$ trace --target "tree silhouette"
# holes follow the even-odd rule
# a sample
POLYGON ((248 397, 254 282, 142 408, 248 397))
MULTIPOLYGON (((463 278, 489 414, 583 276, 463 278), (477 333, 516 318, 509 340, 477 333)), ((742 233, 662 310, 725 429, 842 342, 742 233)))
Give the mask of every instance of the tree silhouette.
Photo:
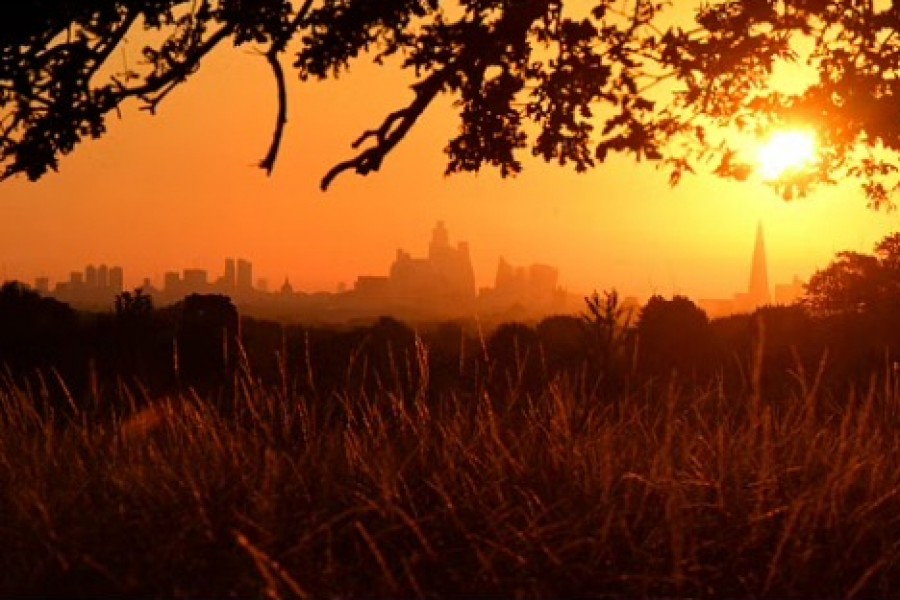
POLYGON ((148 379, 150 365, 154 363, 154 357, 159 329, 154 322, 154 308, 151 296, 138 286, 133 292, 125 291, 116 295, 114 302, 115 320, 115 343, 114 347, 116 368, 121 374, 140 375, 144 380, 148 379))
POLYGON ((193 386, 200 390, 210 390, 223 385, 226 391, 231 392, 230 386, 239 361, 239 316, 236 308, 229 297, 217 294, 190 294, 177 304, 180 313, 176 336, 178 373, 183 383, 193 386))
POLYGON ((323 189, 345 170, 365 174, 376 170, 438 97, 449 94, 460 116, 459 133, 447 143, 448 172, 476 171, 487 164, 508 176, 521 171, 523 151, 582 171, 604 161, 612 151, 655 161, 669 170, 673 181, 705 164, 722 176, 742 178, 749 174, 732 138, 719 133, 731 128, 759 135, 781 125, 799 122, 816 126, 823 149, 819 163, 778 183, 787 197, 806 191, 814 183, 848 177, 860 177, 873 205, 885 204, 895 186, 900 135, 896 106, 900 63, 900 14, 895 3, 877 9, 874 2, 761 0, 697 3, 689 26, 672 18, 684 5, 650 0, 596 0, 584 3, 549 0, 100 0, 82 1, 36 0, 15 5, 15 14, 0 19, 0 175, 39 178, 84 138, 103 135, 108 115, 133 98, 151 113, 172 90, 191 78, 212 49, 224 44, 257 46, 272 69, 278 103, 273 139, 259 166, 272 171, 286 120, 287 83, 281 60, 288 54, 300 80, 337 78, 361 59, 391 63, 415 73, 410 98, 352 144, 358 154, 334 166, 322 179, 323 189), (804 63, 819 76, 812 85, 790 95, 772 86, 771 73, 780 60, 804 63), (151 41, 126 69, 121 58, 126 38, 143 29, 151 41))
POLYGON ((577 372, 586 366, 593 340, 589 334, 582 319, 572 315, 553 315, 543 319, 536 325, 535 329, 542 353, 542 358, 550 377, 564 371, 577 372))
POLYGON ((838 253, 835 259, 825 268, 814 273, 807 285, 805 303, 818 313, 861 312, 871 308, 878 303, 880 271, 880 266, 876 257, 855 252, 845 251, 838 253))
POLYGON ((15 373, 25 372, 31 369, 55 367, 66 373, 74 365, 80 363, 81 356, 73 350, 71 344, 78 330, 78 317, 71 307, 54 299, 41 297, 37 292, 15 280, 0 285, 0 366, 15 373))
POLYGON ((683 376, 688 376, 707 366, 704 361, 708 360, 711 347, 711 334, 707 315, 689 299, 683 296, 674 296, 671 301, 657 295, 650 298, 641 311, 637 324, 638 365, 647 374, 667 376, 674 370, 683 376))
POLYGON ((875 246, 875 253, 883 267, 890 271, 893 274, 900 278, 900 233, 894 233, 887 236, 875 246))
POLYGON ((859 313, 894 312, 900 307, 900 234, 895 233, 886 237, 875 246, 875 255, 870 255, 847 251, 839 252, 834 260, 825 268, 814 273, 807 286, 804 304, 819 315, 859 313))
POLYGON ((119 319, 124 321, 131 320, 145 320, 152 314, 153 310, 152 296, 143 292, 143 288, 139 287, 132 292, 125 291, 119 294, 115 297, 114 305, 115 313, 119 319))
POLYGON ((632 323, 634 315, 632 309, 621 304, 617 290, 604 291, 602 296, 596 291, 584 298, 586 309, 581 315, 581 321, 588 339, 588 351, 594 365, 615 385, 620 384, 629 368, 627 363, 634 356, 630 356, 634 334, 632 323))

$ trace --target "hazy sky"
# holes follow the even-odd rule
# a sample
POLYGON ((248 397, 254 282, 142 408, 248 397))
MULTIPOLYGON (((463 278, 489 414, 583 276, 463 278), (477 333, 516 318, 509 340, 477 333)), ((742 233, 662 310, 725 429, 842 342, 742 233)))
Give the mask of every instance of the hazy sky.
POLYGON ((765 222, 771 283, 788 282, 794 274, 805 278, 843 248, 870 252, 875 241, 898 228, 898 213, 872 212, 855 183, 821 190, 813 196, 787 204, 764 184, 726 182, 710 176, 688 176, 678 188, 669 188, 665 172, 618 157, 585 175, 530 159, 522 176, 504 181, 495 172, 445 177, 443 147, 456 127, 447 101, 424 117, 378 172, 367 177, 344 173, 325 194, 317 188, 329 166, 352 155, 350 144, 361 131, 376 125, 386 113, 407 103, 411 95, 401 80, 367 65, 337 82, 303 84, 292 78, 288 131, 272 178, 255 166, 268 148, 274 120, 274 83, 264 59, 250 49, 220 48, 189 83, 171 94, 154 117, 130 107, 121 120, 111 116, 106 137, 84 144, 62 161, 60 171, 32 184, 22 177, 0 184, 0 278, 30 280, 41 273, 56 281, 89 263, 123 264, 128 287, 138 285, 146 275, 160 285, 163 272, 201 266, 217 277, 227 256, 251 258, 256 274, 278 287, 287 275, 297 290, 334 290, 340 281, 351 286, 357 274, 385 274, 398 247, 424 256, 434 222, 444 220, 453 241, 470 241, 478 285, 491 285, 500 255, 514 264, 548 263, 559 267, 561 284, 575 292, 615 287, 627 295, 684 293, 696 297, 723 297, 746 287, 757 219, 765 222))

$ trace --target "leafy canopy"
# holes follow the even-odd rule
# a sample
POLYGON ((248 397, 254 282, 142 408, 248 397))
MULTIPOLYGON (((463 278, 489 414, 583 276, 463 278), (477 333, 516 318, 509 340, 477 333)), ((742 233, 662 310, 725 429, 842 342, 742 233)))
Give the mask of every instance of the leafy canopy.
POLYGON ((776 128, 798 123, 816 128, 822 150, 819 162, 777 183, 788 198, 817 184, 852 177, 860 179, 873 205, 890 204, 900 143, 900 121, 897 117, 900 9, 895 2, 816 0, 762 0, 702 2, 686 13, 684 3, 637 0, 93 0, 31 0, 6 7, 0 29, 0 175, 39 178, 84 138, 103 135, 109 115, 131 99, 152 112, 172 90, 189 80, 215 46, 257 46, 271 66, 279 103, 272 142, 259 166, 272 171, 286 120, 287 77, 282 63, 288 62, 299 80, 337 78, 359 60, 388 61, 415 73, 410 95, 398 90, 398 108, 353 143, 353 155, 324 174, 323 189, 344 171, 374 172, 439 95, 452 96, 459 118, 458 134, 447 142, 448 172, 475 171, 488 164, 505 176, 520 172, 524 152, 584 171, 617 152, 656 162, 671 173, 672 182, 702 166, 726 177, 745 178, 751 171, 730 131, 760 136, 776 128), (818 75, 810 86, 791 94, 773 87, 771 74, 777 63, 799 62, 818 75), (128 69, 122 68, 121 51, 125 37, 143 29, 152 40, 128 69))
POLYGON ((823 315, 860 313, 877 314, 896 314, 900 306, 900 233, 892 233, 876 244, 873 255, 847 251, 839 252, 836 257, 827 267, 816 272, 807 284, 804 302, 814 313, 823 315))

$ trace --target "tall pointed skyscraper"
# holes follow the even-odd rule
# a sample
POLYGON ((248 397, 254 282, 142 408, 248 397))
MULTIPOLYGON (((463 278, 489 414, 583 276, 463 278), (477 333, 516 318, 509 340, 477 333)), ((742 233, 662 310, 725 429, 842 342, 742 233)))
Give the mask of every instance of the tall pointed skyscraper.
POLYGON ((751 305, 755 307, 771 304, 771 298, 768 280, 767 265, 762 222, 760 221, 758 225, 748 290, 748 299, 751 305))

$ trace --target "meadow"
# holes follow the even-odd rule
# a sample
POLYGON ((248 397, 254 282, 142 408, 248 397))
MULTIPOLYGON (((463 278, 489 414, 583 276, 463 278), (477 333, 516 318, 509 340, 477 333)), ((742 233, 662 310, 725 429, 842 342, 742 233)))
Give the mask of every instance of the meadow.
POLYGON ((836 393, 822 383, 825 370, 794 368, 784 393, 766 392, 762 344, 745 357, 746 385, 731 388, 715 377, 701 383, 677 375, 631 382, 612 393, 577 372, 559 372, 535 386, 521 385, 522 369, 507 371, 504 386, 475 384, 468 392, 434 388, 429 348, 418 340, 412 354, 391 362, 394 373, 369 386, 351 381, 324 394, 293 384, 286 367, 281 382, 262 382, 245 361, 237 370, 228 404, 189 390, 160 396, 121 381, 109 390, 118 399, 113 412, 69 397, 62 405, 46 401, 55 382, 52 373, 27 386, 7 375, 0 391, 0 597, 234 597, 307 598, 387 597, 780 598, 891 597, 900 586, 900 386, 892 365, 873 372, 867 382, 836 393))

